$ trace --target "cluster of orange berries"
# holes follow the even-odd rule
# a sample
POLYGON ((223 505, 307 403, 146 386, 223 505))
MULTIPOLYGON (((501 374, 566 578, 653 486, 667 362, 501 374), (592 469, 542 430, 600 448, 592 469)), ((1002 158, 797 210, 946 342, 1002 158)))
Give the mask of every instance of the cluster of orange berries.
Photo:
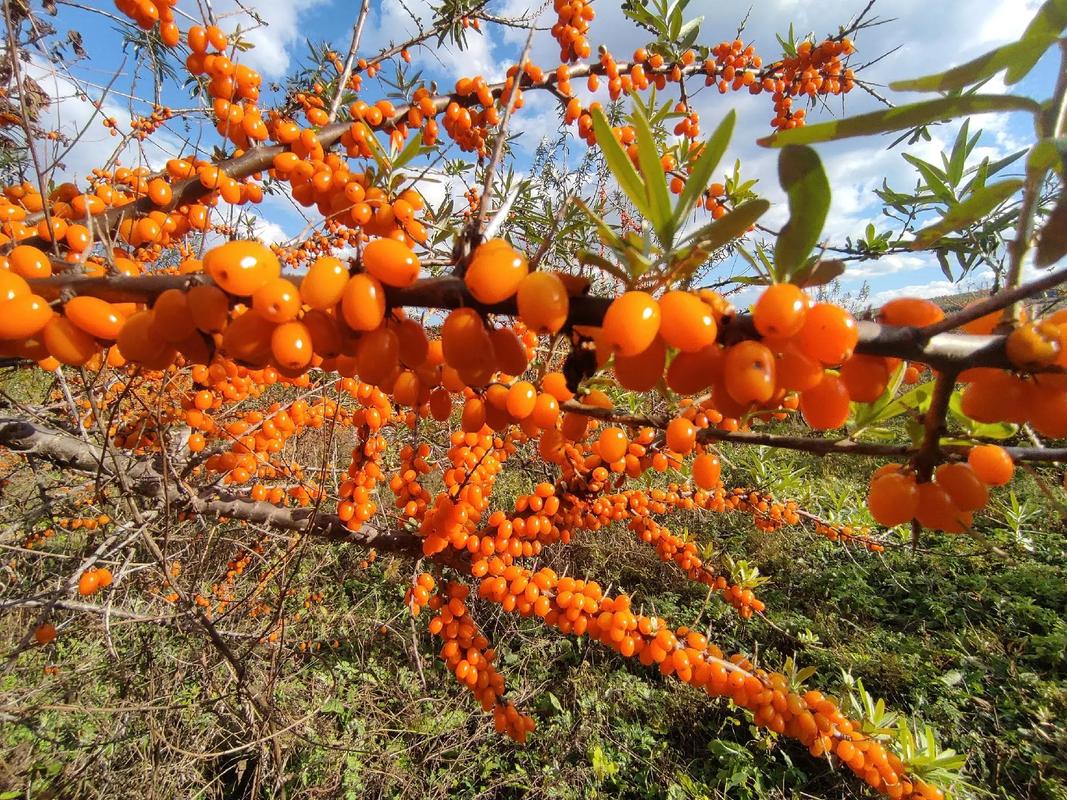
POLYGON ((432 473, 433 467, 426 460, 430 453, 430 446, 424 442, 415 447, 406 444, 400 451, 400 467, 390 480, 390 488, 395 498, 395 506, 406 519, 417 519, 422 517, 431 500, 430 494, 419 482, 419 477, 432 473))
POLYGON ((587 0, 554 0, 553 7, 557 14, 557 20, 551 29, 552 36, 557 40, 560 46, 560 61, 566 63, 590 57, 591 49, 587 36, 591 22, 595 17, 595 11, 591 2, 587 0))
POLYGON ((180 39, 180 33, 174 21, 174 14, 173 9, 178 0, 114 0, 116 8, 122 13, 134 20, 139 27, 145 30, 151 30, 158 22, 161 41, 168 47, 176 46, 180 39))
POLYGON ((86 570, 79 576, 78 587, 79 594, 83 596, 91 595, 100 590, 106 588, 112 584, 113 578, 112 574, 109 569, 105 567, 99 568, 91 568, 86 570))
POLYGON ((919 482, 913 470, 896 463, 883 465, 873 475, 869 486, 868 507, 873 518, 882 525, 892 526, 915 520, 925 528, 960 534, 971 527, 973 513, 984 507, 988 501, 988 486, 1001 486, 1011 481, 1014 471, 1014 463, 1007 451, 996 445, 978 445, 970 449, 966 462, 948 462, 937 467, 930 481, 919 482))
POLYGON ((568 635, 587 635, 627 657, 637 657, 644 666, 657 665, 663 675, 672 675, 715 696, 729 697, 737 706, 751 710, 756 725, 799 740, 816 756, 832 754, 871 787, 889 797, 922 800, 942 800, 943 792, 926 782, 910 778, 902 761, 875 739, 861 732, 860 724, 843 716, 836 701, 815 690, 802 693, 790 687, 788 679, 780 673, 770 673, 755 667, 740 654, 728 658, 702 634, 683 627, 673 630, 664 619, 632 613, 630 598, 623 594, 613 598, 604 595, 598 583, 557 576, 549 567, 535 572, 492 558, 478 595, 526 616, 536 615, 568 635))
POLYGON ((422 572, 415 577, 412 587, 407 590, 405 597, 405 603, 409 608, 413 616, 418 616, 423 608, 429 604, 436 582, 433 576, 428 573, 422 572))
POLYGON ((841 59, 850 55, 855 51, 854 45, 848 37, 839 40, 827 39, 818 44, 805 40, 796 45, 796 56, 785 57, 780 64, 780 77, 775 79, 773 88, 769 86, 770 77, 758 86, 773 93, 776 114, 770 123, 777 129, 789 129, 803 125, 804 110, 791 110, 791 96, 806 95, 813 100, 819 95, 837 95, 851 91, 855 82, 853 71, 845 67, 841 59))
POLYGON ((533 718, 519 713, 513 704, 503 700, 505 689, 503 678, 493 665, 495 653, 470 616, 465 600, 469 597, 469 588, 457 582, 449 582, 441 591, 430 598, 428 604, 431 610, 438 613, 429 622, 430 633, 443 639, 440 656, 459 681, 470 689, 486 711, 493 710, 496 729, 520 743, 524 743, 528 734, 536 727, 533 718))
POLYGON ((138 139, 144 140, 154 133, 168 121, 173 117, 173 111, 167 107, 155 105, 150 115, 146 117, 136 117, 131 120, 131 127, 138 139))

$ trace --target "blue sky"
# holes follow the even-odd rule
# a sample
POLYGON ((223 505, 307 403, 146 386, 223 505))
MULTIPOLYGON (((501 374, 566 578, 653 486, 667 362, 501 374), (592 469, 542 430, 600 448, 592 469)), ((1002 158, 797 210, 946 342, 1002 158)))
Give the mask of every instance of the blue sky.
MULTIPOLYGON (((891 22, 860 33, 858 64, 903 45, 864 73, 875 84, 938 71, 1018 37, 1040 3, 1034 0, 878 0, 873 13, 891 22)), ((77 90, 98 101, 115 72, 120 72, 103 107, 124 125, 131 112, 146 114, 149 106, 128 96, 151 97, 151 80, 130 52, 124 54, 116 22, 101 14, 61 5, 56 29, 81 31, 89 57, 69 64, 65 73, 55 74, 36 61, 30 71, 57 100, 50 111, 52 126, 70 132, 85 125, 93 111, 88 103, 74 97, 77 90)), ((266 25, 257 24, 232 0, 212 4, 226 31, 241 26, 255 47, 241 57, 269 80, 280 80, 306 56, 306 39, 329 42, 344 54, 359 2, 259 0, 248 4, 266 25)), ((910 189, 915 175, 896 150, 886 151, 888 140, 875 138, 822 145, 819 149, 835 193, 825 235, 838 244, 848 235, 860 235, 869 221, 881 229, 888 227, 873 191, 885 176, 894 188, 910 189)), ((780 52, 774 36, 793 23, 798 33, 830 34, 866 4, 862 1, 828 4, 801 3, 797 0, 753 0, 744 4, 691 0, 687 16, 704 15, 702 40, 709 43, 733 38, 739 22, 751 8, 745 35, 768 60, 780 52)), ((784 222, 784 207, 775 176, 777 153, 759 148, 754 141, 767 133, 771 111, 767 97, 733 93, 721 96, 713 89, 692 95, 706 134, 732 106, 739 113, 733 144, 722 164, 741 158, 743 175, 759 179, 758 189, 776 205, 765 221, 772 226, 784 222)), ((471 34, 466 52, 430 47, 413 50, 414 66, 446 88, 462 75, 482 74, 497 79, 517 59, 526 36, 525 30, 487 24, 484 35, 471 34)), ((953 290, 932 260, 918 254, 853 265, 843 278, 843 289, 854 292, 866 280, 876 304, 898 294, 936 296, 953 290)), ((360 53, 367 56, 416 31, 415 16, 428 25, 432 17, 426 0, 374 0, 360 53)), ((590 38, 594 46, 605 42, 620 59, 647 41, 647 35, 624 18, 613 0, 599 0, 590 38)), ((517 155, 520 170, 542 137, 557 133, 556 101, 546 94, 528 93, 526 107, 519 112, 515 128, 523 132, 517 155)), ((989 115, 975 121, 987 131, 979 154, 994 157, 1014 151, 1033 140, 1028 118, 989 115)), ((116 143, 96 118, 82 141, 65 157, 65 177, 80 177, 111 154, 116 143)), ((299 233, 306 223, 290 203, 274 197, 258 208, 262 236, 280 241, 299 233)), ((127 165, 137 159, 154 167, 179 151, 189 132, 175 121, 154 145, 122 154, 127 165)), ((1050 93, 1058 63, 1051 53, 1016 90, 1040 98, 1050 93)), ((535 36, 532 59, 547 69, 557 64, 558 46, 545 29, 535 36)), ((935 162, 939 151, 951 146, 956 126, 936 127, 934 140, 910 151, 935 162)), ((199 104, 177 87, 168 87, 161 99, 170 106, 183 109, 199 104)), ((857 90, 845 101, 848 114, 877 108, 877 101, 857 90)), ((519 0, 495 0, 489 10, 504 16, 519 16, 528 6, 519 0)), ((546 29, 555 20, 550 3, 536 22, 546 29)), ((911 102, 922 96, 884 91, 896 103, 911 102)), ((178 7, 192 18, 201 18, 195 3, 183 1, 178 7)), ((369 82, 364 96, 373 101, 382 91, 369 82)), ((981 283, 985 276, 979 274, 965 281, 966 288, 981 283)), ((828 116, 826 109, 810 112, 812 121, 828 116)), ((100 7, 110 15, 114 7, 108 2, 100 7)), ((997 91, 1004 87, 994 82, 986 90, 997 91)), ((179 17, 183 31, 192 22, 179 17)), ((203 142, 215 141, 209 130, 203 142)))

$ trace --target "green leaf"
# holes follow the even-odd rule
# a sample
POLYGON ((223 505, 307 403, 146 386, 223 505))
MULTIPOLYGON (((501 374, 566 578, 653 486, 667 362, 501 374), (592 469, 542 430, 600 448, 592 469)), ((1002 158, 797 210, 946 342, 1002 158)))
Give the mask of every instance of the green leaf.
MULTIPOLYGON (((1024 32, 1020 42, 1031 40, 1044 44, 1046 48, 1053 44, 1067 25, 1067 0, 1048 0, 1041 7, 1024 32)), ((1005 83, 1011 85, 1021 80, 1034 67, 1044 51, 1043 49, 1027 58, 1019 58, 1017 63, 1009 67, 1005 76, 1005 83)))
POLYGON ((597 108, 592 111, 593 126, 597 143, 600 147, 608 167, 621 188, 641 215, 651 220, 652 215, 648 206, 645 188, 642 180, 625 151, 613 135, 611 127, 601 108, 597 108))
POLYGON ((757 199, 743 203, 721 218, 696 231, 677 252, 669 282, 675 282, 685 280, 714 252, 739 236, 743 235, 752 224, 769 209, 770 203, 764 199, 757 199))
POLYGON ((809 263, 793 274, 790 281, 802 288, 808 288, 828 284, 845 272, 845 262, 834 259, 809 259, 809 263))
POLYGON ((943 202, 950 203, 955 199, 953 194, 946 184, 944 173, 933 165, 908 153, 902 153, 902 157, 918 170, 930 192, 943 202))
POLYGON ((891 83, 890 88, 897 91, 912 91, 927 92, 956 90, 985 80, 1008 68, 1013 70, 1012 75, 1019 75, 1013 80, 1007 80, 1008 85, 1014 83, 1027 74, 1051 43, 1044 38, 1028 38, 997 48, 961 65, 940 73, 919 78, 891 83))
POLYGON ((674 212, 674 225, 676 229, 680 228, 684 221, 706 188, 730 141, 736 119, 735 111, 731 110, 704 144, 702 151, 693 166, 674 212))
POLYGON ((625 284, 629 284, 629 276, 619 267, 607 259, 599 255, 583 249, 578 251, 578 259, 581 264, 595 267, 617 279, 625 284))
POLYGON ((672 243, 673 235, 670 197, 657 146, 651 128, 645 115, 636 109, 631 118, 635 128, 639 164, 646 190, 647 203, 649 211, 648 218, 664 246, 669 249, 672 243))
POLYGON ((790 145, 783 148, 779 158, 779 182, 788 195, 790 218, 780 233, 775 246, 775 269, 780 280, 788 280, 805 261, 820 237, 830 204, 830 186, 817 153, 811 148, 798 145, 790 145))
POLYGON ((1022 188, 1023 180, 1015 179, 992 184, 976 190, 965 200, 953 206, 940 221, 918 232, 914 241, 911 245, 912 249, 923 249, 947 234, 965 227, 979 220, 1022 188))
POLYGON ((596 225, 601 240, 604 244, 612 249, 620 252, 624 251, 627 247, 623 241, 607 224, 602 218, 589 208, 587 204, 578 198, 574 198, 574 201, 596 225))
POLYGON ((779 147, 790 144, 807 144, 908 129, 944 120, 975 114, 1005 111, 1026 111, 1038 115, 1042 110, 1040 104, 1029 98, 1012 95, 971 94, 962 96, 941 98, 855 116, 777 132, 758 141, 762 146, 779 147))
POLYGON ((394 170, 402 167, 415 158, 425 152, 429 152, 432 148, 422 146, 422 140, 420 136, 414 136, 400 152, 397 156, 392 159, 392 166, 394 170))
POLYGON ((1035 265, 1039 267, 1048 267, 1060 260, 1067 252, 1067 196, 1061 195, 1058 200, 1056 205, 1046 219, 1044 227, 1041 231, 1034 258, 1035 265))

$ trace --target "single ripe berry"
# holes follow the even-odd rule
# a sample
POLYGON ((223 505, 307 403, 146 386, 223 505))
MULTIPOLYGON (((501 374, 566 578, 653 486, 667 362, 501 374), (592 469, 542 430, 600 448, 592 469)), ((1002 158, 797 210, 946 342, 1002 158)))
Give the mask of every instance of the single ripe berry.
POLYGON ((505 240, 495 239, 484 243, 475 250, 469 263, 464 278, 465 282, 472 295, 480 302, 489 305, 502 302, 515 294, 528 272, 527 260, 510 246, 505 240))
POLYGON ((696 429, 691 421, 683 417, 677 417, 668 424, 666 432, 666 442, 669 449, 679 454, 688 454, 696 444, 696 429))
POLYGON ((829 430, 843 426, 848 419, 850 398, 846 387, 840 378, 831 374, 826 374, 820 383, 811 389, 805 391, 800 394, 800 410, 805 421, 813 430, 829 430))
POLYGON ((802 327, 797 335, 796 341, 799 348, 804 354, 829 366, 843 363, 850 357, 858 341, 858 329, 855 321, 848 311, 829 303, 817 303, 808 310, 802 327))
POLYGON ((600 458, 605 462, 613 463, 623 458, 626 454, 629 442, 624 431, 616 427, 607 427, 601 433, 598 440, 600 458))
POLYGON ((886 303, 879 311, 878 318, 881 323, 893 326, 904 326, 925 327, 944 319, 944 311, 932 301, 916 298, 897 298, 886 303))
POLYGON ((919 499, 919 492, 914 477, 897 472, 892 472, 874 478, 870 485, 867 502, 869 511, 876 522, 887 527, 891 527, 908 522, 916 515, 919 499))
POLYGON ((252 295, 252 307, 254 311, 270 322, 278 324, 288 322, 296 318, 301 306, 301 297, 295 286, 289 281, 282 278, 277 278, 269 281, 258 288, 252 295))
POLYGON ((34 630, 34 640, 40 645, 46 645, 55 640, 57 636, 57 631, 53 623, 44 623, 34 630))
POLYGON ((375 277, 365 274, 356 274, 349 279, 344 289, 341 301, 342 316, 349 327, 356 331, 373 331, 381 325, 385 314, 385 293, 381 283, 375 277))
POLYGON ((793 284, 781 283, 772 285, 763 291, 753 308, 753 323, 761 336, 774 339, 784 339, 792 337, 799 333, 805 321, 810 302, 803 290, 793 284))
POLYGON ((27 245, 19 245, 12 250, 8 256, 9 263, 11 271, 25 279, 49 277, 52 273, 51 261, 42 251, 35 247, 27 245))
POLYGON ((204 258, 204 269, 224 291, 237 296, 251 296, 257 288, 280 275, 280 262, 270 249, 255 241, 230 241, 207 252, 204 258))
POLYGON ((80 594, 84 596, 93 594, 99 587, 99 582, 96 570, 89 569, 83 572, 79 579, 78 588, 80 594))
POLYGON ((634 356, 629 357, 618 354, 614 355, 613 371, 620 386, 631 391, 644 392, 652 390, 658 383, 663 374, 666 361, 667 351, 665 342, 658 336, 646 350, 634 356))
POLYGON ((8 270, 0 270, 0 303, 16 299, 17 297, 29 295, 31 292, 29 285, 24 278, 17 274, 8 270))
POLYGON ((684 352, 695 352, 715 342, 718 328, 711 308, 696 295, 686 291, 669 291, 658 300, 661 316, 660 335, 668 345, 684 352))
POLYGON ((840 376, 845 385, 852 400, 861 403, 871 403, 878 399, 883 393, 887 387, 889 379, 889 371, 886 359, 873 356, 855 354, 842 365, 840 376))
POLYGON ((1005 343, 1005 349, 1008 358, 1014 366, 1022 370, 1038 369, 1055 363, 1062 349, 1061 336, 1059 327, 1051 322, 1040 321, 1020 325, 1007 336, 1005 343))
POLYGON ((404 243, 388 238, 374 239, 363 249, 362 262, 366 270, 385 285, 404 287, 411 285, 417 279, 420 268, 420 260, 404 243))
POLYGON ((517 289, 517 302, 520 321, 537 334, 554 333, 561 329, 566 321, 569 309, 569 298, 564 283, 556 273, 537 271, 524 276, 517 289))
POLYGON ((711 453, 707 453, 696 456, 692 465, 692 474, 694 482, 700 489, 711 490, 717 486, 720 478, 721 466, 719 457, 711 453))
POLYGON ((53 312, 46 300, 38 295, 30 294, 17 297, 3 304, 0 316, 0 339, 8 339, 19 340, 28 338, 39 332, 53 316, 53 312))
POLYGON ((536 405, 537 393, 535 387, 527 381, 517 381, 508 389, 506 397, 506 410, 515 420, 524 420, 532 414, 536 405))
POLYGON ((602 327, 603 336, 609 345, 625 356, 634 356, 646 350, 652 343, 658 334, 661 323, 661 313, 657 302, 650 294, 640 291, 628 291, 613 301, 604 316, 602 327))
POLYGON ((771 351, 761 343, 753 341, 744 341, 727 348, 723 366, 726 391, 734 401, 742 405, 767 402, 774 394, 776 384, 775 377, 775 359, 771 351))
POLYGON ((111 303, 98 298, 87 296, 76 296, 64 304, 64 316, 73 324, 93 337, 110 341, 117 339, 125 319, 117 313, 111 303))
POLYGON ((954 506, 964 512, 977 511, 984 507, 988 501, 988 489, 968 463, 946 463, 938 467, 934 476, 936 481, 948 494, 954 506))
POLYGON ((302 301, 313 309, 326 309, 334 307, 340 301, 349 277, 348 269, 336 258, 325 256, 314 261, 300 284, 300 296, 302 301))
POLYGON ((305 368, 310 361, 313 354, 311 334, 306 325, 298 321, 291 321, 278 325, 273 331, 271 337, 271 351, 278 364, 286 369, 295 370, 305 368))
POLYGON ((968 463, 972 468, 979 479, 988 485, 996 486, 1005 485, 1011 481, 1014 471, 1014 464, 1010 455, 1002 448, 996 445, 980 445, 972 447, 968 455, 968 463))
POLYGON ((49 353, 61 363, 71 366, 82 366, 100 349, 95 339, 62 316, 53 316, 42 330, 42 339, 49 353))

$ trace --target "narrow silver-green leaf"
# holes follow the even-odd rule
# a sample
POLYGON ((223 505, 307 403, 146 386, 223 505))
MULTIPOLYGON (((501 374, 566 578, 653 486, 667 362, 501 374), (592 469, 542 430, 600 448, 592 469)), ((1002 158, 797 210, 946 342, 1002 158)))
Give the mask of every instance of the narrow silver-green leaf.
POLYGON ((1067 252, 1067 198, 1061 195, 1056 205, 1046 219, 1044 226, 1040 234, 1035 254, 1035 265, 1039 267, 1048 267, 1060 260, 1067 252))
POLYGON ((1037 114, 1042 110, 1040 104, 1030 98, 1011 95, 972 94, 955 97, 948 97, 900 106, 856 116, 809 125, 775 133, 758 141, 762 146, 779 147, 791 144, 807 144, 909 129, 918 126, 949 119, 983 113, 1021 111, 1037 114))
POLYGON ((778 164, 779 180, 788 197, 790 218, 779 234, 775 247, 775 269, 779 279, 786 280, 803 265, 821 235, 830 204, 830 186, 817 153, 811 148, 800 145, 788 145, 781 151, 778 164))
MULTIPOLYGON (((1067 0, 1047 0, 1038 11, 1024 32, 1020 41, 1032 40, 1043 44, 1047 47, 1053 44, 1067 25, 1067 0)), ((1022 59, 1008 68, 1005 77, 1006 84, 1011 85, 1021 80, 1034 67, 1044 51, 1044 49, 1027 59, 1022 59)))
POLYGON ((657 146, 649 122, 643 113, 636 111, 631 117, 635 128, 638 153, 638 161, 645 186, 649 212, 648 218, 664 246, 668 248, 672 245, 673 232, 670 195, 657 146))
POLYGON ((965 200, 952 207, 940 221, 919 231, 911 247, 915 249, 921 249, 931 244, 949 233, 963 228, 982 218, 1024 186, 1022 180, 1012 179, 988 185, 976 190, 965 200))
POLYGON ((597 108, 592 110, 592 120, 596 139, 609 169, 621 188, 641 215, 647 219, 651 219, 644 184, 623 147, 615 138, 608 120, 601 109, 597 108))
POLYGON ((745 233, 750 226, 771 207, 766 199, 755 199, 741 204, 729 213, 698 230, 690 237, 679 251, 678 256, 673 265, 670 281, 674 282, 686 279, 714 252, 745 233))
POLYGON ((731 110, 704 144, 703 148, 692 169, 675 209, 674 224, 679 229, 706 188, 730 141, 736 119, 736 112, 731 110))
POLYGON ((1051 43, 1041 38, 1025 39, 997 48, 974 59, 944 72, 919 78, 891 83, 890 88, 897 91, 916 91, 927 92, 956 90, 981 82, 1008 68, 1012 68, 1019 73, 1019 79, 1030 70, 1051 43))
POLYGON ((808 288, 828 284, 845 272, 845 262, 835 259, 819 259, 814 260, 792 276, 792 282, 803 288, 808 288))

